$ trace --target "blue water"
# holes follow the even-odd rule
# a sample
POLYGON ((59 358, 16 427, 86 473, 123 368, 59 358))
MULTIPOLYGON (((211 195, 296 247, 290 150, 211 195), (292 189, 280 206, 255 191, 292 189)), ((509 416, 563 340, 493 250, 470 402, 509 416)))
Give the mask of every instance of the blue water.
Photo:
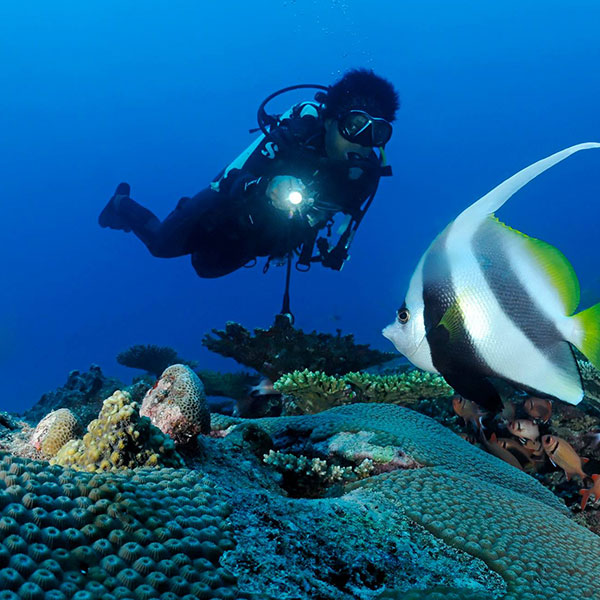
MULTIPOLYGON (((257 106, 266 95, 283 86, 305 82, 331 83, 350 67, 367 67, 390 79, 401 93, 402 106, 388 153, 395 177, 381 181, 379 192, 355 239, 351 260, 340 274, 317 267, 292 279, 292 306, 300 328, 355 333, 358 341, 393 350, 379 332, 393 317, 415 264, 434 236, 462 209, 515 171, 557 150, 582 141, 600 140, 599 4, 597 0, 549 1, 545 0, 376 2, 318 0, 233 2, 163 1, 41 1, 0 3, 0 201, 2 206, 0 325, 1 410, 23 410, 66 379, 68 371, 99 363, 105 372, 129 381, 135 372, 117 365, 115 355, 135 342, 173 345, 183 357, 199 359, 201 367, 235 371, 236 363, 209 353, 199 344, 204 333, 233 319, 249 327, 269 326, 281 303, 284 269, 245 269, 219 280, 200 280, 186 258, 155 259, 133 235, 99 229, 96 217, 120 180, 132 183, 132 196, 164 218, 181 196, 196 194, 251 141, 257 106)), ((572 260, 588 298, 599 300, 600 151, 590 151, 569 159, 521 191, 498 215, 510 225, 556 245, 572 260)))

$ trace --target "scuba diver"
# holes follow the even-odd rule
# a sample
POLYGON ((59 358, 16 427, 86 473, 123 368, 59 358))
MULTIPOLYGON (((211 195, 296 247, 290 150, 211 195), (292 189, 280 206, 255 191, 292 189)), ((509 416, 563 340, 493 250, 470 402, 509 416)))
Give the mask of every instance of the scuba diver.
POLYGON ((176 207, 162 222, 149 210, 132 200, 128 183, 121 183, 99 217, 99 226, 134 233, 155 257, 169 258, 190 254, 195 272, 202 278, 219 278, 255 261, 258 257, 268 257, 265 272, 271 260, 281 263, 288 258, 288 284, 291 258, 296 254, 298 270, 308 270, 312 262, 320 262, 325 266, 339 271, 347 258, 352 238, 375 194, 380 176, 392 173, 385 163, 384 147, 391 137, 392 126, 399 104, 398 95, 391 83, 365 68, 348 71, 339 81, 328 87, 309 85, 292 86, 271 94, 261 105, 258 116, 261 135, 214 179, 210 186, 194 196, 181 198, 176 207), (265 109, 266 102, 283 93, 297 88, 320 88, 313 101, 300 102, 282 115, 268 115, 265 109), (337 243, 329 243, 334 215, 340 212, 347 216, 337 243), (318 233, 325 228, 328 236, 317 239, 318 233))

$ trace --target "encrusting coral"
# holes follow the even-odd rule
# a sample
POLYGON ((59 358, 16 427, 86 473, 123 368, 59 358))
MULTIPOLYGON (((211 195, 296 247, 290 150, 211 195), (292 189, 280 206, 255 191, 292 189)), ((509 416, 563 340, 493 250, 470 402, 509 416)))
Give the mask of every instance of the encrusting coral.
POLYGON ((98 472, 147 466, 159 466, 176 467, 183 466, 183 460, 175 450, 173 441, 150 423, 149 419, 140 416, 138 403, 131 402, 129 394, 118 390, 104 402, 98 417, 90 423, 82 439, 72 440, 66 443, 51 460, 50 463, 88 472, 98 472))
POLYGON ((44 457, 49 458, 55 456, 62 447, 69 441, 78 435, 81 427, 77 418, 68 408, 62 408, 51 412, 47 415, 39 422, 34 431, 31 438, 31 443, 44 457))
POLYGON ((224 356, 233 358, 241 364, 254 369, 273 381, 285 374, 300 369, 318 370, 329 375, 361 370, 397 358, 396 354, 383 352, 372 349, 367 345, 355 343, 353 335, 334 335, 314 332, 306 333, 299 329, 294 328, 286 317, 280 316, 269 329, 255 329, 253 334, 242 326, 234 322, 228 322, 224 330, 212 330, 213 335, 205 335, 202 342, 208 349, 224 356))
MULTIPOLYGON (((361 506, 366 516, 372 510, 386 518, 393 514, 400 515, 423 528, 442 544, 483 562, 492 573, 499 574, 505 582, 505 588, 484 589, 494 581, 491 574, 479 581, 480 589, 457 589, 450 586, 438 597, 425 583, 425 572, 412 587, 424 587, 422 591, 412 590, 409 580, 401 580, 388 586, 387 598, 501 598, 505 600, 571 600, 575 598, 595 598, 600 571, 600 539, 571 519, 563 504, 531 477, 470 445, 428 417, 402 407, 377 404, 353 404, 314 415, 251 421, 273 438, 280 453, 289 453, 288 447, 320 453, 330 463, 338 456, 359 465, 366 457, 404 457, 404 467, 350 484, 340 497, 326 500, 340 506, 336 514, 342 515, 351 506, 361 506), (392 593, 398 582, 404 587, 392 593)), ((295 515, 303 505, 301 498, 288 507, 288 515, 295 515)), ((406 564, 414 549, 411 542, 406 549, 406 564)), ((312 505, 312 516, 316 519, 317 505, 312 505)), ((346 525, 340 522, 335 527, 345 530, 346 525)), ((398 556, 395 549, 387 559, 398 556)), ((464 563, 464 559, 457 558, 457 564, 464 563)))
POLYGON ((210 414, 207 406, 203 383, 191 368, 182 364, 177 364, 169 367, 164 371, 154 386, 146 394, 141 404, 140 415, 148 417, 154 425, 173 440, 177 444, 183 445, 188 443, 201 433, 208 433, 210 429, 210 414))
POLYGON ((0 599, 5 600, 65 600, 69 598, 80 600, 131 598, 136 600, 157 599, 167 600, 209 598, 232 600, 242 597, 237 591, 235 577, 220 565, 220 556, 235 545, 228 520, 230 509, 220 498, 213 484, 200 474, 189 470, 163 469, 141 469, 131 472, 94 475, 0 454, 0 599))
POLYGON ((287 414, 312 414, 340 405, 359 402, 373 402, 411 405, 424 398, 440 398, 452 396, 453 391, 441 376, 416 370, 394 375, 376 375, 354 372, 338 377, 330 376, 318 371, 303 370, 290 373, 283 376, 275 382, 274 389, 287 397, 284 407, 287 414))

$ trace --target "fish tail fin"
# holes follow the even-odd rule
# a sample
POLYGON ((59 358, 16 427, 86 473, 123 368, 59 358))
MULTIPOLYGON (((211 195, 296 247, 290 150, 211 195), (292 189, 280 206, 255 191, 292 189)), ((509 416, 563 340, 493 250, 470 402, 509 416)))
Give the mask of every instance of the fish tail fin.
POLYGON ((586 357, 597 369, 600 369, 600 303, 599 303, 571 317, 576 321, 576 334, 577 340, 570 340, 586 357))
POLYGON ((582 497, 581 506, 581 510, 583 511, 584 510, 589 498, 591 490, 589 489, 582 489, 578 491, 580 492, 579 493, 582 497))

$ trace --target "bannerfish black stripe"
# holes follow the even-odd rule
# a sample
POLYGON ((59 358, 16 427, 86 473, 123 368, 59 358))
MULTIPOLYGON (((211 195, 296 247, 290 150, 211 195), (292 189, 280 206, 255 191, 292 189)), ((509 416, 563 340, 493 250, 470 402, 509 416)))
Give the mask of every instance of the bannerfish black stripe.
POLYGON ((569 376, 579 378, 578 368, 569 344, 565 342, 562 335, 553 321, 538 308, 531 294, 521 283, 507 257, 504 243, 507 233, 495 222, 486 219, 472 236, 471 245, 473 253, 477 258, 484 277, 505 315, 531 341, 534 346, 558 368, 567 372, 569 376))
POLYGON ((452 284, 451 269, 445 249, 446 240, 450 228, 447 228, 435 241, 425 259, 423 266, 423 287, 424 321, 426 335, 430 348, 431 357, 433 365, 442 375, 447 372, 478 368, 485 373, 493 374, 491 370, 479 354, 465 327, 464 322, 459 323, 459 335, 455 336, 450 346, 447 339, 440 342, 438 325, 446 313, 457 301, 457 296, 452 284))

